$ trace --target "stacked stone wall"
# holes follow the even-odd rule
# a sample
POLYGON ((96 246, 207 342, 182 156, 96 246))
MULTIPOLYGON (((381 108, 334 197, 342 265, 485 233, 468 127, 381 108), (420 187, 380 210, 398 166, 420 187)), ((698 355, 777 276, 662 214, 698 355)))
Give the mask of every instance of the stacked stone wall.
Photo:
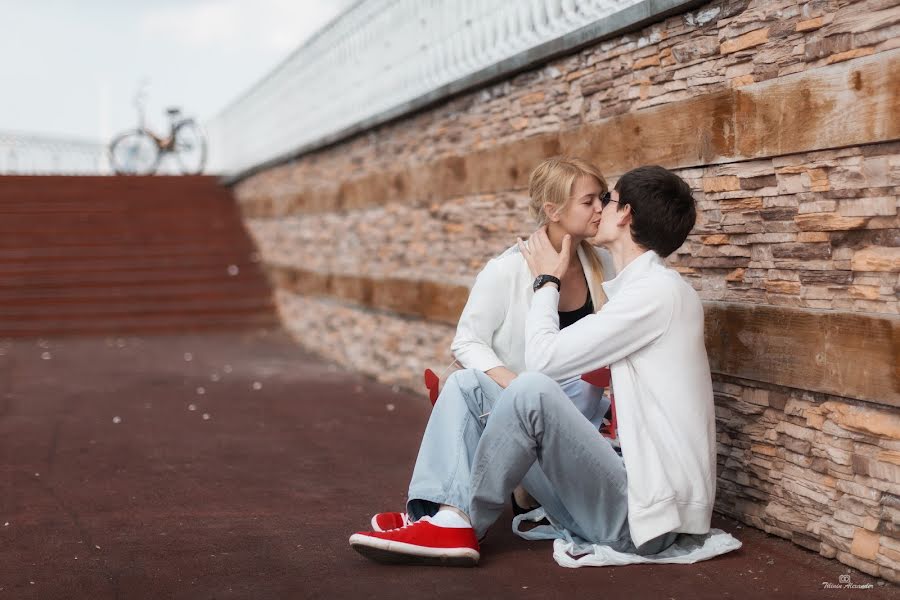
POLYGON ((707 341, 713 366, 719 443, 718 510, 871 574, 900 581, 900 356, 900 221, 898 215, 900 180, 900 7, 894 1, 784 0, 769 1, 716 1, 626 35, 619 36, 243 180, 234 189, 272 280, 283 320, 304 346, 389 383, 422 391, 421 370, 447 366, 455 322, 474 277, 485 261, 533 230, 527 216, 527 175, 540 158, 559 153, 577 153, 598 163, 612 182, 631 166, 654 161, 674 170, 690 183, 698 203, 698 223, 687 242, 667 261, 696 287, 707 306, 707 341))

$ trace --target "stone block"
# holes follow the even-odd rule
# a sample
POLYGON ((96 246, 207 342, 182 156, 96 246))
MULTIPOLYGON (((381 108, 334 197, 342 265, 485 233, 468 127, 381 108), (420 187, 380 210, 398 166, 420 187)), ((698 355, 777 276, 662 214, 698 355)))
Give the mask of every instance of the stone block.
POLYGON ((765 284, 766 292, 773 294, 777 294, 796 295, 800 293, 801 285, 799 282, 785 281, 779 281, 767 281, 765 284))
POLYGON ((859 229, 865 228, 870 218, 862 217, 847 217, 832 213, 814 213, 812 214, 799 214, 793 219, 801 231, 837 231, 859 229))
POLYGON ((725 175, 727 176, 709 177, 705 177, 703 180, 703 191, 706 193, 710 193, 741 190, 740 179, 734 175, 725 175))
POLYGON ((836 510, 833 512, 833 516, 837 521, 862 528, 865 518, 861 515, 857 515, 849 511, 843 510, 836 510))
POLYGON ((832 254, 832 248, 830 244, 824 243, 786 243, 773 245, 772 249, 773 257, 777 259, 795 259, 824 260, 830 258, 832 254))
POLYGON ((815 431, 812 429, 801 427, 785 421, 780 423, 776 428, 778 432, 797 439, 813 442, 815 438, 815 431))
POLYGON ((736 52, 748 48, 760 45, 769 40, 769 28, 763 28, 749 32, 732 39, 722 42, 720 46, 720 53, 724 55, 736 52))
POLYGON ((783 439, 783 444, 784 448, 793 452, 804 456, 808 455, 811 449, 811 443, 804 440, 798 440, 789 436, 785 436, 783 439))
POLYGON ((782 479, 782 485, 785 491, 790 492, 803 498, 807 498, 822 506, 828 506, 833 499, 833 493, 826 493, 822 488, 813 489, 813 486, 808 487, 799 483, 796 480, 782 479))
POLYGON ((660 66, 660 57, 658 54, 636 60, 633 64, 632 69, 635 71, 646 68, 652 66, 660 66))
POLYGON ((829 242, 830 238, 829 234, 822 232, 802 232, 797 235, 797 242, 802 243, 829 242))
POLYGON ((849 452, 829 446, 826 446, 824 450, 830 460, 839 465, 851 465, 851 455, 849 452))
POLYGON ((867 560, 874 561, 880 547, 878 534, 860 528, 855 531, 851 547, 851 553, 856 556, 867 560))
POLYGON ((829 401, 822 405, 823 412, 827 413, 830 420, 844 429, 848 429, 890 439, 900 439, 900 415, 888 410, 858 406, 834 401, 829 401))
MULTIPOLYGON (((837 208, 837 202, 834 200, 814 200, 816 201, 803 202, 798 205, 798 214, 833 213, 837 208)), ((821 241, 828 241, 827 237, 825 240, 818 240, 821 241)))
POLYGON ((671 48, 671 52, 674 59, 679 63, 689 63, 701 58, 716 55, 719 51, 719 43, 716 36, 701 36, 693 38, 686 42, 676 45, 671 48))
POLYGON ((851 260, 851 267, 853 271, 875 271, 900 272, 900 248, 875 247, 862 249, 856 252, 851 260))
POLYGON ((748 403, 763 406, 768 406, 768 398, 769 394, 768 390, 755 388, 744 388, 742 396, 742 400, 748 403))
POLYGON ((867 574, 877 577, 879 576, 880 570, 878 565, 856 556, 850 553, 838 551, 836 556, 837 560, 867 574))
POLYGON ((838 213, 844 216, 892 216, 897 214, 897 199, 894 197, 862 197, 857 198, 841 200, 838 209, 838 213))
MULTIPOLYGON (((806 469, 811 468, 813 464, 813 459, 805 454, 794 452, 786 447, 782 451, 783 459, 793 464, 806 469)), ((796 440, 793 441, 795 442, 803 443, 796 440)), ((790 440, 791 438, 786 438, 790 440)))
POLYGON ((859 48, 833 54, 826 59, 826 64, 832 64, 866 56, 874 54, 874 48, 870 47, 865 48, 859 48))

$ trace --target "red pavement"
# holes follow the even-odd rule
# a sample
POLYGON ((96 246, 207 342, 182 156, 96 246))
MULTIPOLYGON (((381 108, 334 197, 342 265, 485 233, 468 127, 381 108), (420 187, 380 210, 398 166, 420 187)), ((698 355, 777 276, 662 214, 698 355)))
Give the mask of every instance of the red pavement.
POLYGON ((896 588, 762 532, 717 517, 714 524, 735 534, 745 545, 740 551, 697 565, 562 569, 551 559, 551 542, 525 542, 509 532, 510 514, 502 517, 483 546, 481 566, 474 569, 391 567, 370 563, 348 548, 347 537, 365 526, 373 511, 402 508, 407 481, 430 406, 425 396, 402 393, 304 355, 281 331, 180 336, 0 341, 0 599, 213 598, 784 598, 896 598, 896 588), (839 585, 839 576, 849 573, 853 584, 875 584, 872 589, 824 589, 823 582, 839 585))

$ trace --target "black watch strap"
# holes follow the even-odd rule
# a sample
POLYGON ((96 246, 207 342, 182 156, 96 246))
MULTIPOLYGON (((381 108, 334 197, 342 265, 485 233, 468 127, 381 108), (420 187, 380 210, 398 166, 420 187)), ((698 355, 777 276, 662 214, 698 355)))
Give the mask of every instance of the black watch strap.
POLYGON ((538 275, 533 284, 533 290, 536 292, 543 286, 548 283, 555 283, 561 290, 561 284, 560 279, 552 275, 546 274, 538 275))

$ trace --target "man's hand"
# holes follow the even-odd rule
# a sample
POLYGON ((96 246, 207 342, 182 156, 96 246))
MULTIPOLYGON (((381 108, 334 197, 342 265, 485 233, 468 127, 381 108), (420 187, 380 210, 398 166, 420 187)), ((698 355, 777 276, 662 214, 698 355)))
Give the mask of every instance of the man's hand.
POLYGON ((519 237, 517 243, 520 251, 525 258, 533 276, 544 274, 552 275, 561 279, 568 269, 571 253, 571 236, 567 234, 563 237, 561 251, 557 252, 550 241, 547 232, 545 225, 531 235, 527 246, 519 237))

